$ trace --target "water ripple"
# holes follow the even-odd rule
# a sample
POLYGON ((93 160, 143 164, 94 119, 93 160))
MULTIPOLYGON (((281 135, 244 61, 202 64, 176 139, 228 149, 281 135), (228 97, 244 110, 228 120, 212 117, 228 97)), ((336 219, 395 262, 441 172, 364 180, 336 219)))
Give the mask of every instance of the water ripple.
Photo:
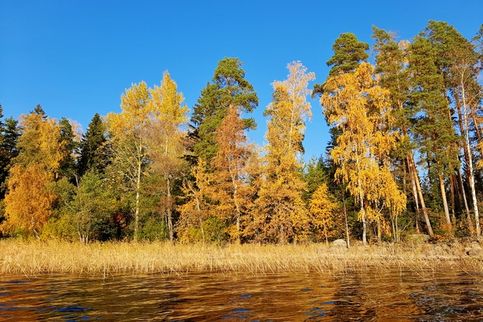
POLYGON ((305 320, 309 321, 332 320, 483 320, 483 274, 476 272, 469 274, 463 272, 445 271, 416 272, 404 271, 395 268, 384 272, 369 270, 327 275, 318 273, 253 275, 212 273, 171 276, 166 275, 118 276, 107 278, 80 277, 61 275, 47 275, 29 279, 18 276, 0 276, 0 319, 13 321, 53 319, 70 320, 159 320, 182 321, 191 320, 202 321, 225 320, 305 320))

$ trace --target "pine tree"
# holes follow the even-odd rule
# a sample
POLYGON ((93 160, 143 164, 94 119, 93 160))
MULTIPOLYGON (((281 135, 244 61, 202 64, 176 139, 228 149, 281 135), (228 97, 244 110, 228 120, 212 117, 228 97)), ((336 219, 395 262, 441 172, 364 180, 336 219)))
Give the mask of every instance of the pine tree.
POLYGON ((4 198, 6 191, 6 182, 11 165, 13 159, 17 156, 18 152, 17 147, 16 148, 18 138, 20 134, 18 126, 16 121, 11 118, 7 118, 3 123, 3 110, 0 104, 0 201, 4 198))
POLYGON ((458 142, 452 124, 448 102, 445 96, 444 80, 435 63, 435 54, 429 41, 422 37, 417 36, 411 45, 409 62, 411 93, 410 99, 414 107, 417 120, 414 130, 417 137, 421 155, 427 156, 428 170, 435 175, 438 182, 445 213, 446 224, 450 230, 452 226, 446 195, 445 184, 445 177, 458 167, 457 148, 458 142))
POLYGON ((429 221, 428 212, 422 190, 418 171, 414 161, 413 144, 411 141, 412 110, 409 103, 409 77, 407 65, 409 43, 402 41, 398 43, 395 40, 393 35, 381 29, 373 27, 373 37, 376 41, 374 47, 376 54, 376 72, 380 78, 380 85, 389 90, 391 103, 395 120, 394 124, 394 128, 398 133, 399 140, 397 149, 395 156, 403 160, 401 163, 405 165, 405 169, 399 170, 404 174, 408 174, 416 210, 416 217, 415 222, 417 231, 419 231, 418 220, 420 207, 426 222, 428 231, 431 237, 433 235, 432 228, 429 221))
MULTIPOLYGON (((252 86, 245 78, 245 73, 238 58, 224 58, 219 62, 214 74, 212 81, 204 88, 198 101, 194 108, 193 114, 191 120, 191 127, 190 136, 193 142, 191 148, 195 158, 201 157, 209 163, 216 153, 217 149, 216 138, 216 131, 227 112, 230 106, 234 106, 243 112, 251 112, 258 104, 258 98, 252 86)), ((245 129, 255 128, 255 123, 254 119, 244 119, 244 125, 245 129)))
POLYGON ((74 132, 74 128, 72 124, 69 120, 65 118, 61 118, 59 122, 60 132, 60 139, 65 150, 63 159, 60 166, 60 174, 65 177, 71 182, 76 182, 76 158, 78 142, 76 136, 74 132))
POLYGON ((108 143, 106 136, 106 127, 100 115, 96 113, 89 124, 86 133, 84 134, 80 143, 79 150, 80 155, 77 167, 78 167, 78 176, 81 177, 88 171, 93 171, 102 174, 109 163, 108 143))
MULTIPOLYGON (((476 122, 480 101, 480 93, 481 89, 478 80, 479 73, 478 62, 478 54, 474 45, 466 39, 452 26, 444 22, 434 21, 430 21, 424 32, 425 37, 430 41, 435 52, 435 64, 438 68, 438 71, 443 75, 446 91, 450 93, 457 113, 457 123, 459 128, 459 132, 463 139, 461 140, 466 168, 466 172, 471 194, 476 223, 476 234, 480 235, 478 202, 476 196, 475 179, 473 167, 473 155, 470 145, 470 121, 474 122, 473 127, 475 131, 475 136, 479 137, 479 125, 477 120, 476 122)), ((471 231, 471 221, 468 217, 468 223, 471 231)))
MULTIPOLYGON (((329 75, 330 76, 341 73, 353 72, 359 64, 366 61, 368 57, 367 51, 369 48, 368 44, 358 40, 355 34, 351 33, 341 33, 333 44, 332 49, 334 54, 326 63, 329 68, 330 66, 329 75)), ((312 96, 313 95, 322 95, 323 91, 323 84, 315 84, 312 96)))

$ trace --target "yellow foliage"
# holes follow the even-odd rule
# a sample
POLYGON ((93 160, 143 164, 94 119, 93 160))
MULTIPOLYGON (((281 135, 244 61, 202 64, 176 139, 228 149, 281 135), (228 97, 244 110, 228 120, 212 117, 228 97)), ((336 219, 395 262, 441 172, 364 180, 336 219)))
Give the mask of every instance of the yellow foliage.
POLYGON ((477 145, 477 147, 480 153, 480 157, 481 155, 482 157, 477 163, 477 168, 479 169, 483 169, 483 141, 482 139, 477 145))
POLYGON ((313 194, 310 201, 309 210, 309 218, 311 227, 313 231, 322 233, 327 243, 329 236, 335 225, 337 204, 330 195, 326 184, 321 184, 313 194))
POLYGON ((264 174, 254 212, 252 215, 253 221, 248 227, 248 232, 253 234, 257 238, 264 241, 276 241, 284 243, 291 240, 301 240, 306 239, 309 220, 305 204, 302 199, 302 192, 305 188, 305 184, 301 177, 301 164, 297 157, 303 151, 302 143, 305 127, 305 119, 311 116, 310 105, 305 98, 309 95, 308 84, 315 77, 313 73, 308 73, 305 67, 299 62, 295 62, 288 65, 290 73, 287 80, 274 83, 273 101, 268 107, 265 113, 270 116, 267 135, 268 145, 264 168, 264 174))
POLYGON ((66 152, 61 141, 61 137, 60 128, 53 119, 45 119, 42 114, 31 113, 22 117, 21 124, 23 132, 18 141, 17 147, 21 152, 15 160, 15 164, 20 164, 26 166, 33 163, 41 165, 51 171, 56 172, 59 168, 61 160, 65 157, 66 152))
POLYGON ((406 197, 399 189, 387 165, 388 154, 395 148, 397 136, 391 129, 394 118, 390 100, 389 91, 379 86, 374 73, 374 67, 367 63, 363 63, 352 73, 338 74, 329 78, 324 86, 324 93, 321 99, 325 114, 331 125, 339 129, 341 133, 337 139, 337 144, 330 153, 337 167, 336 178, 347 185, 347 189, 351 194, 361 205, 359 216, 363 223, 366 219, 379 220, 381 215, 379 209, 383 207, 389 210, 390 214, 396 216, 405 209, 406 197))
POLYGON ((33 234, 38 237, 43 226, 52 214, 52 206, 56 198, 51 188, 53 181, 53 175, 40 164, 31 164, 26 166, 15 165, 11 168, 10 175, 8 182, 8 193, 5 198, 6 209, 6 221, 2 228, 5 230, 14 232, 18 230, 33 234))
POLYGON ((221 123, 216 134, 216 139, 218 147, 217 153, 212 161, 213 167, 213 182, 214 186, 212 197, 214 204, 216 216, 228 224, 228 231, 232 240, 240 241, 241 233, 241 219, 246 213, 246 203, 249 202, 248 197, 248 185, 246 181, 247 176, 246 169, 247 162, 250 156, 250 150, 246 143, 246 138, 244 132, 244 122, 240 117, 238 109, 232 105, 228 110, 227 114, 221 123))
POLYGON ((41 229, 52 213, 52 207, 56 197, 51 188, 60 165, 61 160, 65 157, 66 151, 61 140, 60 128, 53 119, 47 119, 44 114, 30 113, 22 118, 21 123, 23 132, 18 141, 19 154, 14 160, 14 164, 10 171, 7 186, 8 191, 5 200, 6 221, 1 229, 12 232, 19 231, 26 233, 32 233, 38 237, 41 229))
POLYGON ((197 165, 192 168, 192 175, 194 179, 194 183, 187 180, 183 183, 182 192, 186 199, 186 200, 178 209, 180 216, 178 227, 179 238, 181 242, 185 242, 189 241, 190 235, 190 228, 195 227, 201 230, 202 240, 205 241, 202 222, 212 215, 212 209, 210 206, 209 198, 212 193, 212 180, 206 169, 206 163, 203 159, 199 159, 197 165))

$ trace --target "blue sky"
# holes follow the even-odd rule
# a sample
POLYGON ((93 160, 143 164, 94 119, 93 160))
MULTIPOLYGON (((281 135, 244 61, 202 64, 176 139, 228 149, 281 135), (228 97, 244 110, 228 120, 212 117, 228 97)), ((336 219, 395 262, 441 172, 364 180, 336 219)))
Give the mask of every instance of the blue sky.
MULTIPOLYGON (((248 80, 253 84, 259 96, 260 104, 254 114, 259 127, 248 135, 252 141, 263 144, 266 125, 263 112, 271 97, 271 82, 286 78, 286 64, 298 59, 317 75, 317 82, 322 82, 327 74, 326 60, 331 56, 331 45, 341 32, 353 32, 362 40, 371 43, 371 26, 375 25, 394 32, 402 39, 410 39, 425 27, 428 20, 443 20, 453 24, 465 37, 473 37, 483 20, 483 0, 451 1, 303 1, 185 1, 46 0, 40 1, 0 0, 0 101, 7 116, 17 117, 32 110, 37 103, 42 104, 48 115, 57 118, 64 116, 77 121, 85 128, 95 112, 104 115, 112 111, 118 112, 121 93, 133 83, 145 80, 150 86, 160 82, 163 71, 168 70, 185 96, 187 105, 193 107, 201 90, 211 78, 217 63, 223 57, 239 57, 243 62, 248 80)), ((305 141, 306 159, 320 155, 324 150, 329 135, 319 103, 315 99, 312 103, 313 117, 307 125, 305 141)))

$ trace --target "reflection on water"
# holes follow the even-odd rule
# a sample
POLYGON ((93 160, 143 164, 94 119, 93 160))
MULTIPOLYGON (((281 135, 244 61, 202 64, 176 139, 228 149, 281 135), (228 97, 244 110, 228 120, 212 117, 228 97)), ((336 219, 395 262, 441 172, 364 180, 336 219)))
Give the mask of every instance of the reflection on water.
POLYGON ((463 321, 483 319, 483 275, 480 271, 472 274, 447 270, 439 272, 413 272, 394 269, 369 270, 336 274, 323 274, 319 273, 251 275, 211 273, 177 275, 117 276, 104 279, 100 278, 61 276, 44 276, 33 278, 10 276, 0 277, 0 319, 21 320, 55 319, 68 320, 187 320, 280 320, 284 321, 355 320, 459 320, 463 321))

